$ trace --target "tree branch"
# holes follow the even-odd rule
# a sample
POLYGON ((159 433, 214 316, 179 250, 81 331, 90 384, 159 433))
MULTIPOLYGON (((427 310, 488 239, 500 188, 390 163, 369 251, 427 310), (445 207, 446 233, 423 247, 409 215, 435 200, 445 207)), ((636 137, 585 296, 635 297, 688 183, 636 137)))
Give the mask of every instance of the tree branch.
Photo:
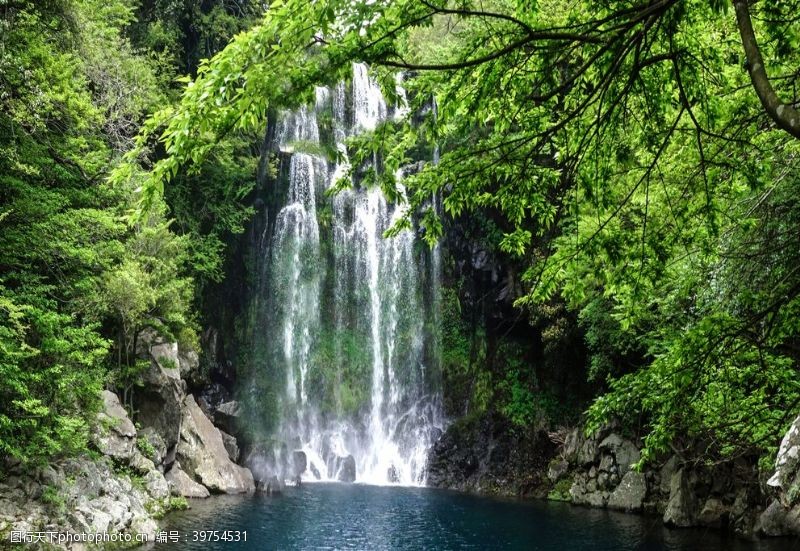
POLYGON ((768 78, 760 51, 755 36, 750 16, 748 0, 733 0, 739 29, 744 48, 751 80, 760 101, 770 117, 775 121, 778 126, 796 138, 800 139, 800 113, 791 104, 783 103, 777 95, 768 78))

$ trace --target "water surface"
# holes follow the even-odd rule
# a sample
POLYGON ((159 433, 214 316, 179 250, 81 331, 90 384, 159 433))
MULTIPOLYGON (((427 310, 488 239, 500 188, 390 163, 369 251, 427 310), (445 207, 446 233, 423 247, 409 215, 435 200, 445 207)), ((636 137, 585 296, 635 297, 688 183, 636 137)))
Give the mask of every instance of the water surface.
POLYGON ((167 529, 181 532, 181 543, 156 544, 156 549, 399 549, 403 550, 430 549, 509 549, 570 551, 591 550, 683 550, 734 551, 756 549, 760 551, 800 550, 800 543, 793 539, 766 540, 754 543, 723 535, 715 530, 670 530, 663 527, 659 518, 633 515, 543 501, 527 502, 486 498, 435 489, 320 483, 289 489, 281 497, 251 496, 223 496, 191 501, 191 510, 172 514, 167 529), (192 542, 192 532, 200 530, 229 530, 246 532, 247 542, 192 542))

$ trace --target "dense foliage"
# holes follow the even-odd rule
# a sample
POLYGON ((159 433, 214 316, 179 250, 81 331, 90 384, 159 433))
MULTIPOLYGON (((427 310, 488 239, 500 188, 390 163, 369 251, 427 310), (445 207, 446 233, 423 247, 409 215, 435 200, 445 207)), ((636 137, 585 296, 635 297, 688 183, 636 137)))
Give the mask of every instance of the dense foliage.
MULTIPOLYGON (((165 54, 174 55, 173 42, 184 43, 178 27, 136 17, 147 6, 118 0, 15 0, 0 3, 0 381, 0 455, 27 463, 80 451, 86 447, 88 424, 98 405, 99 390, 106 386, 128 391, 136 384, 142 366, 135 360, 135 337, 144 326, 151 326, 188 346, 196 346, 193 277, 219 277, 220 234, 239 228, 246 212, 237 201, 246 185, 244 176, 224 174, 224 180, 207 173, 204 187, 191 200, 215 198, 231 175, 239 195, 226 197, 225 204, 203 210, 188 205, 186 183, 173 186, 175 216, 182 226, 179 235, 163 201, 154 202, 146 215, 131 224, 128 215, 136 196, 134 180, 123 186, 109 186, 105 176, 128 148, 146 116, 172 100, 176 71, 188 68, 165 54), (168 37, 164 50, 156 44, 168 37)), ((175 3, 174 10, 199 9, 199 3, 175 3)), ((230 36, 217 31, 214 40, 225 42, 230 36)))
MULTIPOLYGON (((335 1, 316 3, 274 1, 263 21, 201 67, 176 107, 153 118, 114 181, 130 179, 148 141, 160 136, 170 156, 155 164, 143 186, 143 208, 157 200, 165 184, 182 166, 201 163, 229 131, 260 128, 270 107, 296 104, 309 97, 313 85, 341 78, 352 59, 369 60, 391 96, 394 70, 405 69, 416 120, 388 121, 372 137, 351 144, 353 161, 379 151, 385 170, 373 180, 395 199, 393 173, 427 143, 440 146, 440 160, 404 182, 419 223, 432 242, 440 236, 443 227, 430 199, 441 192, 446 216, 491 212, 502 233, 500 248, 525 266, 517 305, 534 311, 556 299, 577 316, 592 353, 590 378, 610 388, 588 411, 591 429, 615 418, 644 428, 646 461, 673 447, 687 447, 710 459, 769 454, 798 406, 796 313, 798 302, 796 201, 798 47, 797 3, 692 0, 616 1, 570 5, 551 1, 369 2, 335 1)), ((531 401, 523 391, 510 404, 531 401)), ((512 395, 522 379, 511 377, 512 395)))
MULTIPOLYGON (((252 211, 242 205, 251 188, 269 110, 300 105, 313 97, 313 87, 346 77, 354 60, 368 61, 392 101, 396 71, 403 69, 412 109, 405 120, 391 120, 348 145, 351 165, 379 153, 382 171, 366 173, 366 184, 379 185, 393 200, 401 200, 394 178, 397 168, 438 150, 438 160, 403 181, 413 213, 397 227, 415 224, 431 243, 442 237, 449 220, 467 217, 492 221, 484 242, 514 270, 507 294, 530 322, 541 350, 535 357, 515 339, 496 339, 463 316, 457 281, 444 290, 441 336, 445 384, 466 413, 495 407, 519 428, 564 415, 547 388, 579 332, 589 353, 585 373, 598 394, 586 417, 590 430, 616 419, 644 436, 646 462, 673 448, 710 460, 769 455, 799 404, 800 247, 798 190, 800 41, 796 1, 640 0, 564 3, 551 0, 397 0, 275 0, 262 18, 260 2, 152 0, 5 0, 0 9, 0 452, 23 462, 79 450, 86 442, 87 422, 103 384, 131 390, 136 385, 135 335, 149 325, 189 345, 196 342, 197 296, 222 277, 225 236, 242 231, 252 211)), ((325 365, 346 353, 355 380, 363 368, 353 337, 326 333, 316 361, 325 365)), ((329 409, 354 409, 364 398, 341 387, 329 409)), ((339 388, 320 371, 316 386, 339 388)))

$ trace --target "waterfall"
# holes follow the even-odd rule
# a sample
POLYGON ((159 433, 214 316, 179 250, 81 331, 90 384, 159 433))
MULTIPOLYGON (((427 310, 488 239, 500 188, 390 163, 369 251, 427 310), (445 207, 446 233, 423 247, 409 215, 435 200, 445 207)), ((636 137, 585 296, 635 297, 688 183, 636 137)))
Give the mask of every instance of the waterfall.
MULTIPOLYGON (((383 120, 402 117, 409 111, 400 76, 397 81, 398 106, 388 106, 364 64, 354 64, 352 83, 316 88, 315 104, 280 114, 275 134, 283 175, 285 194, 261 259, 268 264, 266 284, 262 286, 267 321, 260 336, 267 351, 265 373, 282 373, 286 379, 281 384, 278 430, 272 437, 271 457, 258 459, 269 464, 270 474, 286 479, 355 481, 377 484, 419 485, 425 483, 427 452, 441 432, 442 422, 437 357, 430 353, 432 338, 425 324, 436 320, 436 304, 428 287, 438 289, 439 254, 418 243, 415 232, 407 229, 391 239, 382 234, 404 213, 406 206, 389 204, 380 190, 357 185, 331 196, 324 192, 350 171, 345 142, 349 136, 375 129, 383 120), (335 162, 321 154, 327 147, 339 152, 335 162)), ((377 169, 378 158, 369 163, 377 169)), ((395 176, 402 182, 402 169, 395 176)))

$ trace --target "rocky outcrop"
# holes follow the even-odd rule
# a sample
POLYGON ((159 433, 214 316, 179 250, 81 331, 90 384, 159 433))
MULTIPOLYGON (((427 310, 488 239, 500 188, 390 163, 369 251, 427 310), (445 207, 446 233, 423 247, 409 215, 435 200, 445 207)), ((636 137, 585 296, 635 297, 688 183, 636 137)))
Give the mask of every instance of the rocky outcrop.
MULTIPOLYGON (((137 385, 126 393, 126 404, 121 403, 118 395, 108 389, 101 392, 102 408, 90 433, 90 445, 101 455, 60 461, 32 473, 22 471, 20 465, 0 459, 0 468, 6 476, 0 482, 0 535, 10 531, 37 531, 147 534, 151 539, 158 528, 157 520, 167 511, 186 503, 182 498, 204 498, 213 493, 237 493, 254 491, 253 478, 249 470, 234 464, 240 455, 236 438, 217 429, 187 392, 186 377, 192 377, 195 385, 201 381, 197 354, 165 340, 154 330, 146 329, 137 336, 136 349, 139 360, 149 360, 149 365, 137 385), (137 413, 135 424, 128 414, 128 404, 137 413)), ((232 420, 239 412, 234 402, 222 409, 232 420)))
POLYGON ((556 492, 556 496, 577 504, 662 515, 664 525, 676 527, 698 526, 730 529, 743 536, 750 537, 755 531, 755 513, 760 507, 757 469, 755 463, 742 460, 710 467, 685 464, 675 454, 659 463, 649 465, 640 471, 633 469, 641 456, 636 441, 623 437, 610 426, 603 431, 586 438, 577 428, 569 434, 561 451, 561 461, 570 464, 566 470, 561 463, 551 466, 551 478, 557 486, 572 481, 567 497, 556 492))
MULTIPOLYGON (((560 460, 575 468, 571 474, 573 482, 569 490, 569 500, 576 504, 636 511, 642 511, 647 494, 647 484, 643 476, 632 470, 633 465, 639 461, 640 455, 639 450, 633 442, 614 432, 604 435, 600 433, 585 437, 577 428, 567 435, 560 460)), ((561 472, 566 475, 569 470, 562 467, 561 472)))
POLYGON ((126 410, 122 407, 116 394, 107 390, 103 390, 101 396, 103 403, 103 409, 98 415, 98 430, 92 432, 92 440, 96 447, 104 454, 120 461, 129 461, 137 452, 136 439, 137 433, 134 425, 129 418, 126 410))
POLYGON ((152 539, 158 527, 155 517, 172 507, 168 483, 153 461, 145 456, 140 449, 137 429, 113 392, 102 391, 103 410, 98 414, 97 425, 92 432, 92 443, 102 455, 98 458, 82 457, 61 461, 32 473, 11 470, 11 474, 0 485, 0 533, 10 530, 26 532, 49 531, 63 533, 125 533, 145 535, 152 539))
MULTIPOLYGON (((167 467, 174 459, 175 448, 179 439, 179 431, 186 388, 186 383, 180 377, 180 371, 176 364, 173 368, 167 360, 168 355, 162 355, 160 363, 155 356, 143 378, 144 387, 137 391, 134 400, 138 414, 138 420, 144 426, 151 427, 162 439, 166 448, 165 461, 167 467)), ((171 354, 174 348, 163 345, 155 345, 156 355, 162 349, 171 354)), ((176 345, 174 351, 178 350, 176 345)))
POLYGON ((115 471, 111 458, 92 460, 88 458, 78 458, 57 463, 30 474, 13 474, 0 484, 0 534, 9 531, 35 532, 48 531, 63 533, 118 533, 145 534, 152 539, 159 526, 153 516, 153 511, 168 508, 159 484, 142 486, 128 476, 115 471))
POLYGON ((770 536, 789 535, 800 535, 800 415, 794 421, 782 439, 775 463, 775 471, 766 483, 768 493, 771 499, 770 504, 759 517, 756 529, 759 533, 770 536))
POLYGON ((221 430, 220 429, 220 434, 223 440, 224 446, 226 450, 231 461, 237 462, 240 456, 240 450, 236 438, 232 436, 221 430))
POLYGON ((550 485, 546 476, 548 464, 555 454, 556 446, 543 431, 534 433, 530 438, 514 430, 508 422, 499 415, 488 414, 483 417, 459 420, 448 428, 431 450, 428 461, 428 484, 435 487, 458 489, 463 491, 510 496, 545 496, 550 485))
POLYGON ((768 480, 759 477, 757 458, 742 458, 716 465, 683 462, 678 455, 671 455, 641 468, 638 464, 641 456, 638 440, 623 435, 612 425, 588 437, 579 429, 549 436, 561 445, 550 444, 549 452, 531 455, 519 453, 542 442, 542 434, 527 434, 523 442, 505 432, 503 421, 491 416, 480 419, 461 420, 450 427, 435 445, 430 455, 428 483, 433 486, 485 493, 513 495, 546 495, 551 499, 566 501, 574 504, 661 516, 664 524, 673 527, 704 527, 729 530, 743 537, 800 535, 800 416, 784 437, 776 462, 775 472, 768 480), (517 450, 507 454, 509 443, 517 450), (534 487, 534 493, 524 490, 534 487))
POLYGON ((215 424, 227 432, 234 435, 238 434, 238 425, 241 412, 240 404, 236 401, 232 400, 220 404, 214 411, 213 417, 215 424))
POLYGON ((177 451, 177 457, 187 474, 213 492, 233 494, 253 492, 255 488, 253 476, 249 469, 237 465, 231 461, 220 431, 211 422, 202 411, 192 396, 188 394, 184 401, 184 407, 180 427, 180 440, 177 451))

